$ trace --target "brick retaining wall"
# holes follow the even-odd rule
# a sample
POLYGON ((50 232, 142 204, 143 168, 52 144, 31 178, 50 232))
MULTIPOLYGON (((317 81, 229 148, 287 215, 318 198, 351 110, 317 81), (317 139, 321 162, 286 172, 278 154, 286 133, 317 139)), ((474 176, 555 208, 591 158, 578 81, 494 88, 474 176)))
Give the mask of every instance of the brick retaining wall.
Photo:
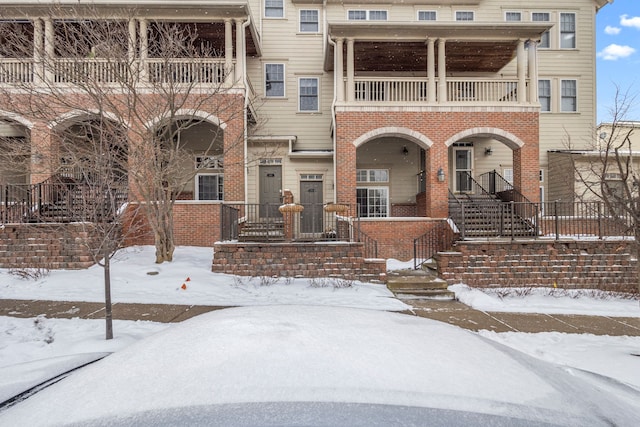
POLYGON ((338 277, 351 280, 361 280, 365 281, 386 279, 386 262, 382 260, 364 260, 363 255, 363 244, 339 242, 331 243, 225 243, 215 243, 212 271, 216 272, 246 276, 315 277, 338 277))
POLYGON ((476 242, 461 241, 456 243, 451 251, 439 253, 434 257, 437 261, 439 275, 450 284, 463 283, 475 287, 538 286, 557 286, 563 288, 593 288, 605 290, 632 291, 637 289, 637 274, 638 263, 631 253, 631 242, 622 240, 592 241, 563 240, 557 241, 544 240, 526 241, 506 241, 476 242))
POLYGON ((87 242, 95 247, 98 241, 92 243, 92 233, 88 225, 82 224, 56 224, 54 228, 49 224, 17 224, 4 226, 0 231, 0 268, 37 268, 60 269, 79 269, 86 268, 94 264, 87 242))

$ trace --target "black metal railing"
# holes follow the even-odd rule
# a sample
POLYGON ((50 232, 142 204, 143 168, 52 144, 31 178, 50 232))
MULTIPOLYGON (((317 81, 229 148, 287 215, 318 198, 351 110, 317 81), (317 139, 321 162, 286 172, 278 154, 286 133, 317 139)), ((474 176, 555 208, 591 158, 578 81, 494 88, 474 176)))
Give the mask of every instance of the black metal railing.
POLYGON ((414 240, 414 269, 418 269, 425 262, 431 259, 438 252, 450 249, 457 238, 457 233, 452 229, 451 224, 447 221, 441 221, 433 228, 423 235, 415 239, 414 240))
POLYGON ((360 242, 364 244, 365 258, 377 258, 377 242, 361 230, 358 214, 358 207, 340 203, 332 204, 315 204, 293 205, 271 204, 247 204, 223 204, 221 209, 221 232, 222 240, 229 240, 271 242, 286 240, 303 241, 335 241, 360 242))
POLYGON ((35 184, 11 184, 0 186, 0 221, 5 224, 10 223, 50 223, 99 220, 116 215, 122 205, 127 202, 128 196, 126 189, 112 188, 102 191, 85 183, 53 177, 41 183, 35 184))
POLYGON ((524 195, 514 188, 512 184, 494 170, 480 175, 479 180, 480 180, 480 184, 489 194, 494 195, 504 202, 525 202, 532 203, 524 195))
POLYGON ((477 203, 450 198, 452 218, 459 230, 461 238, 485 238, 494 237, 527 238, 550 237, 557 239, 564 237, 579 238, 597 238, 601 239, 608 236, 615 236, 626 237, 634 235, 634 223, 631 217, 612 216, 607 214, 603 203, 599 201, 587 202, 565 202, 559 201, 539 203, 521 202, 504 202, 499 204, 497 210, 492 207, 489 212, 484 212, 481 217, 476 214, 478 207, 477 203), (485 221, 487 217, 491 217, 489 221, 485 221))

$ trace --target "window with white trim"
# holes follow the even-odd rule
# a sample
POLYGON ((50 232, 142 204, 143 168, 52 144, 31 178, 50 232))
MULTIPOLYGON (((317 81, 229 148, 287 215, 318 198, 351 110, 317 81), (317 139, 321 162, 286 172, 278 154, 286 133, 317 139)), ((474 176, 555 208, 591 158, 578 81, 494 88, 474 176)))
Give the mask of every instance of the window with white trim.
POLYGON ((388 187, 358 187, 356 190, 356 201, 359 206, 360 217, 369 218, 388 217, 389 208, 388 187))
POLYGON ((540 169, 539 172, 539 182, 544 182, 544 170, 540 169))
POLYGON ((310 112, 315 112, 319 111, 319 103, 318 92, 319 78, 299 78, 299 111, 310 112))
POLYGON ((389 173, 388 169, 357 169, 356 174, 356 181, 360 183, 361 182, 389 182, 389 173))
POLYGON ((576 48, 576 13, 560 13, 560 48, 564 48, 571 49, 576 48))
POLYGON ((270 97, 284 97, 285 93, 284 72, 284 64, 265 64, 265 96, 270 97))
POLYGON ((418 21, 436 21, 437 19, 437 13, 436 11, 424 10, 420 10, 422 11, 418 11, 418 21))
POLYGON ((503 171, 503 177, 509 184, 513 185, 513 168, 504 168, 503 171))
POLYGON ((265 0, 265 17, 270 18, 280 18, 284 17, 284 0, 265 0))
POLYGON ((386 21, 388 15, 386 10, 349 10, 347 16, 348 20, 371 20, 386 21))
POLYGON ((455 13, 455 17, 456 21, 474 21, 474 11, 456 11, 455 13))
POLYGON ((561 80, 561 112, 577 112, 577 80, 561 80))
MULTIPOLYGON (((550 13, 546 12, 532 12, 532 22, 550 22, 550 13)), ((540 42, 537 46, 544 49, 550 48, 550 38, 549 29, 542 34, 540 42)))
POLYGON ((224 179, 222 174, 198 174, 196 177, 196 200, 223 200, 223 183, 224 179))
POLYGON ((223 169, 223 159, 219 156, 195 156, 195 165, 196 169, 223 169))
POLYGON ((316 9, 305 10, 300 10, 300 32, 311 33, 315 33, 319 32, 319 11, 316 9))
POLYGON ((541 112, 551 112, 551 80, 538 80, 538 94, 539 102, 541 106, 541 112))
POLYGON ((510 22, 518 22, 522 21, 522 16, 521 12, 511 11, 507 11, 509 12, 505 12, 505 21, 510 22))

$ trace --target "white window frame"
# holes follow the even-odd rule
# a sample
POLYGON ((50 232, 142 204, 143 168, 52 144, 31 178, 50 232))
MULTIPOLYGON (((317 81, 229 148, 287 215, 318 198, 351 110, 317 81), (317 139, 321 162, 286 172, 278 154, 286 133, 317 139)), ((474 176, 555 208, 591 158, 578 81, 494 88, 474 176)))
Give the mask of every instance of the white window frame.
POLYGON ((456 10, 454 13, 454 18, 456 22, 471 22, 475 21, 475 11, 471 10, 456 10), (466 13, 464 14, 470 13, 472 19, 468 20, 469 19, 458 19, 458 13, 466 13))
POLYGON ((269 19, 281 19, 285 17, 285 0, 265 0, 264 4, 263 15, 264 13, 264 18, 269 19), (270 10, 280 10, 281 13, 278 17, 277 15, 271 16, 267 16, 267 11, 268 7, 266 3, 270 1, 274 2, 280 1, 281 5, 281 8, 271 7, 270 10))
POLYGON ((356 170, 356 183, 389 183, 389 169, 379 168, 361 168, 356 170), (365 180, 359 180, 359 174, 365 174, 365 180), (378 179, 376 178, 381 175, 384 175, 385 179, 378 179))
POLYGON ((194 155, 195 165, 195 169, 223 169, 223 161, 222 156, 208 155, 194 155))
POLYGON ((549 79, 539 79, 538 82, 538 99, 544 98, 540 95, 540 90, 541 86, 540 82, 544 81, 548 82, 549 94, 545 97, 549 99, 548 108, 548 110, 543 109, 543 105, 544 104, 540 103, 541 107, 541 113, 547 113, 552 112, 553 108, 553 98, 552 81, 549 79))
POLYGON ((311 34, 316 34, 320 32, 320 13, 319 9, 301 9, 299 12, 299 31, 300 33, 311 34), (302 26, 303 24, 302 16, 303 12, 316 12, 317 16, 316 17, 317 19, 315 23, 317 25, 317 29, 315 31, 303 30, 302 26))
POLYGON ((389 21, 389 14, 388 10, 380 9, 373 9, 369 10, 361 9, 351 9, 347 11, 347 20, 350 21, 389 21), (352 19, 349 15, 353 12, 365 12, 365 19, 352 19), (385 16, 385 19, 371 19, 371 12, 384 12, 385 16))
MULTIPOLYGON (((320 111, 320 79, 317 77, 298 77, 298 112, 307 113, 316 113, 320 111), (315 99, 316 97, 316 109, 313 110, 309 109, 302 109, 302 99, 303 95, 302 90, 302 80, 315 80, 316 84, 315 88, 316 90, 315 99)), ((307 95, 303 96, 312 97, 307 95)))
POLYGON ((544 171, 545 170, 541 169, 539 171, 539 182, 544 183, 544 171))
POLYGON ((559 49, 577 49, 577 14, 574 12, 561 12, 559 15, 558 29, 559 39, 559 49), (574 27, 572 32, 573 36, 573 41, 572 46, 563 46, 563 33, 571 34, 570 32, 563 32, 563 28, 562 17, 565 15, 573 15, 573 23, 574 27))
POLYGON ((224 197, 224 173, 197 173, 195 179, 195 200, 220 201, 222 201, 224 197), (216 184, 218 188, 218 199, 202 199, 200 193, 200 177, 204 176, 216 176, 217 178, 216 184), (222 183, 219 182, 222 178, 222 183), (223 187, 220 189, 221 185, 223 187))
MULTIPOLYGON (((531 22, 551 22, 551 13, 543 11, 537 11, 535 12, 531 12, 531 22), (547 20, 534 20, 534 14, 542 15, 546 15, 547 20)), ((537 46, 538 49, 551 49, 550 31, 548 30, 542 35, 540 43, 537 46), (547 45, 545 46, 541 43, 545 38, 545 34, 546 36, 547 45)))
POLYGON ((514 180, 513 171, 514 173, 513 167, 508 167, 510 168, 503 168, 503 173, 502 175, 505 180, 506 181, 510 184, 513 185, 513 178, 514 180))
POLYGON ((264 63, 264 82, 263 80, 264 88, 264 96, 267 98, 281 99, 286 97, 286 65, 283 63, 270 63, 264 63), (283 87, 281 95, 269 95, 268 92, 267 86, 269 82, 267 79, 267 67, 270 65, 277 65, 282 66, 282 83, 283 87))
MULTIPOLYGON (((390 205, 389 186, 360 186, 356 187, 356 192, 359 190, 367 190, 367 213, 361 218, 386 218, 390 216, 390 205), (386 199, 384 206, 385 212, 378 215, 370 215, 369 208, 371 205, 369 204, 370 198, 370 191, 382 191, 385 193, 383 197, 386 199)), ((356 198, 357 200, 357 193, 356 198)))
POLYGON ((574 113, 578 112, 578 79, 561 79, 560 82, 560 111, 564 113, 574 113), (563 83, 571 81, 575 83, 575 95, 571 97, 575 99, 575 108, 572 110, 565 110, 563 104, 563 100, 566 98, 570 98, 564 95, 563 87, 563 83))
POLYGON ((417 18, 416 16, 417 21, 424 22, 430 22, 437 21, 438 17, 437 16, 437 11, 435 10, 418 10, 417 13, 417 18), (435 19, 420 19, 420 14, 422 13, 426 13, 433 14, 434 18, 435 19))
POLYGON ((509 10, 504 12, 504 20, 507 22, 522 22, 523 17, 521 11, 513 11, 509 10), (515 20, 508 20, 507 17, 510 14, 517 14, 519 17, 519 19, 515 20))

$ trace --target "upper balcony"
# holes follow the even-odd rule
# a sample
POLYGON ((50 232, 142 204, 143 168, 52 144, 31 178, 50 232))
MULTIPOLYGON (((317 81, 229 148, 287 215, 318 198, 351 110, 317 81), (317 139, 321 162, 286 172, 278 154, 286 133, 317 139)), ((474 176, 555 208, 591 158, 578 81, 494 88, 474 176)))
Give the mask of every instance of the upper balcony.
POLYGON ((0 14, 0 83, 18 88, 28 85, 52 88, 56 86, 69 87, 96 84, 118 87, 138 87, 173 84, 180 85, 199 85, 227 89, 252 89, 246 77, 245 64, 246 56, 261 56, 261 42, 247 3, 242 1, 213 4, 203 1, 188 5, 177 4, 169 9, 160 2, 151 2, 142 10, 138 8, 116 8, 106 2, 96 1, 91 4, 61 5, 51 2, 26 3, 21 6, 3 8, 0 14))
POLYGON ((375 21, 364 22, 360 21, 346 22, 329 22, 328 28, 331 41, 326 47, 325 70, 336 73, 336 98, 338 111, 357 111, 363 109, 421 108, 428 109, 460 109, 471 110, 481 108, 528 110, 538 107, 537 84, 537 56, 536 45, 543 33, 550 28, 548 23, 528 22, 523 23, 425 22, 404 23, 375 21))

